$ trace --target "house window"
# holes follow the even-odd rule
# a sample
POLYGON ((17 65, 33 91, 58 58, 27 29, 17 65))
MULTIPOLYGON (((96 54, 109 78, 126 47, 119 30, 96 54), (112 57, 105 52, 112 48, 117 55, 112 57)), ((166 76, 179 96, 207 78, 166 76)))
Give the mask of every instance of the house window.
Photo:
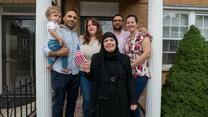
POLYGON ((200 29, 201 33, 206 39, 207 41, 208 39, 208 15, 203 15, 197 14, 196 16, 195 25, 200 29))
POLYGON ((35 77, 35 14, 36 6, 34 5, 16 5, 18 4, 13 5, 7 4, 9 5, 0 5, 0 29, 2 29, 0 33, 0 49, 1 47, 0 54, 0 60, 1 64, 0 71, 1 69, 0 76, 0 93, 2 93, 2 90, 4 85, 8 85, 10 89, 11 84, 23 79, 31 77, 35 77))
POLYGON ((2 32, 2 65, 2 81, 4 85, 10 85, 13 81, 13 83, 20 80, 31 77, 35 77, 35 17, 33 16, 13 16, 5 15, 7 16, 2 16, 2 30, 3 28, 2 32))
POLYGON ((164 11, 163 18, 163 64, 169 65, 172 64, 175 57, 177 48, 179 47, 179 43, 183 36, 187 31, 189 26, 189 17, 188 13, 172 12, 164 11))

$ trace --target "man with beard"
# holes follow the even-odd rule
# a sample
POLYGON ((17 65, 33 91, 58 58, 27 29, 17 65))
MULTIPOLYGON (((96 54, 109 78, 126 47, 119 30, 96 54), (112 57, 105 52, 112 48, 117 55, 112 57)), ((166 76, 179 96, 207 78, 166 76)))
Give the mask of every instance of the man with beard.
POLYGON ((118 44, 119 50, 122 54, 123 53, 125 52, 125 43, 129 35, 129 32, 128 32, 124 30, 123 29, 124 20, 122 15, 121 14, 117 14, 113 16, 112 21, 113 30, 112 31, 116 36, 118 40, 118 44))
POLYGON ((44 51, 47 56, 57 57, 52 69, 50 72, 51 74, 51 82, 53 90, 52 115, 54 117, 63 117, 63 108, 65 99, 65 96, 67 101, 66 106, 65 115, 64 117, 74 117, 74 113, 76 105, 76 101, 78 96, 79 86, 79 69, 75 64, 75 59, 74 57, 77 50, 77 45, 79 42, 77 33, 74 30, 77 24, 78 20, 77 10, 72 9, 68 11, 67 11, 63 18, 64 24, 65 25, 60 26, 60 30, 65 43, 66 43, 66 47, 64 47, 57 51, 52 51, 48 48, 47 43, 44 49, 44 51), (67 67, 70 71, 66 73, 62 71, 62 65, 61 61, 60 56, 68 56, 68 65, 67 67), (67 93, 67 98, 66 96, 67 93))

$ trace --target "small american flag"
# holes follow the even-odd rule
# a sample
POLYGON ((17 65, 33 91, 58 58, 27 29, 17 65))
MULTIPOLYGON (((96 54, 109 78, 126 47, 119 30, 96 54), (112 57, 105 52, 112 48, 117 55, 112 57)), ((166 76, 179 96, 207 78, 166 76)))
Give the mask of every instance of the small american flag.
POLYGON ((75 62, 76 66, 80 67, 81 64, 84 63, 84 62, 86 59, 84 55, 80 49, 80 47, 78 43, 77 45, 77 49, 75 55, 75 62))

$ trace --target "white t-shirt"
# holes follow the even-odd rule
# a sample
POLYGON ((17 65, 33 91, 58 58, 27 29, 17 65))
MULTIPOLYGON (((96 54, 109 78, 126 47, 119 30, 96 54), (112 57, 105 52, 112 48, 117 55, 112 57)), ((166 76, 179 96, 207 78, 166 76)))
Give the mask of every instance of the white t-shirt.
MULTIPOLYGON (((79 40, 80 38, 80 46, 81 50, 85 56, 88 62, 91 63, 91 60, 92 56, 100 51, 101 45, 99 41, 97 40, 90 41, 90 43, 88 44, 83 44, 83 40, 84 42, 83 37, 84 36, 80 36, 79 40)), ((82 71, 83 71, 81 67, 80 69, 82 71)))
POLYGON ((81 37, 80 35, 80 46, 81 50, 85 56, 88 61, 91 62, 91 59, 94 54, 99 52, 101 47, 101 45, 99 41, 97 40, 90 41, 89 44, 83 44, 83 40, 84 42, 83 37, 84 36, 81 37))
MULTIPOLYGON (((55 30, 59 35, 60 36, 61 36, 60 32, 60 28, 58 24, 59 23, 57 23, 53 21, 48 21, 47 26, 47 30, 50 29, 55 30)), ((48 38, 51 39, 55 39, 55 37, 48 32, 48 38)))

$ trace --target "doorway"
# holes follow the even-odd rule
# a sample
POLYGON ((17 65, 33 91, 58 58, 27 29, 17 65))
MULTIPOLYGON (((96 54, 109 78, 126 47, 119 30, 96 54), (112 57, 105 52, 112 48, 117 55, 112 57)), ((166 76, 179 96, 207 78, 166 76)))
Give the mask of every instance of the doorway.
POLYGON ((35 17, 33 16, 2 16, 2 84, 7 85, 9 86, 10 84, 20 80, 22 80, 26 78, 31 77, 35 78, 35 17))

